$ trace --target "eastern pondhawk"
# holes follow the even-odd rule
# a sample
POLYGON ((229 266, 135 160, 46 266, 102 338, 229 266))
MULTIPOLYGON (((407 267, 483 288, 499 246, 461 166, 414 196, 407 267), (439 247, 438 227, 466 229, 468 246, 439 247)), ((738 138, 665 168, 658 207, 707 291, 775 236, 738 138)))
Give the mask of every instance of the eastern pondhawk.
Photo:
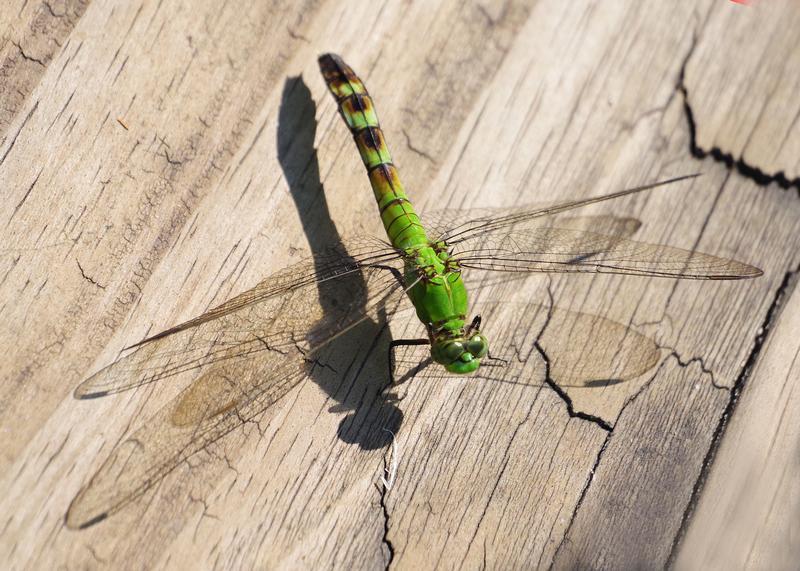
MULTIPOLYGON (((409 343, 430 343, 432 359, 454 374, 474 372, 488 353, 490 341, 482 334, 480 317, 469 320, 462 271, 470 269, 517 273, 554 272, 593 272, 700 279, 735 279, 757 277, 761 271, 744 263, 664 246, 629 241, 630 218, 597 225, 607 235, 577 227, 548 227, 553 215, 697 176, 675 178, 595 198, 567 202, 554 206, 475 214, 446 211, 428 224, 423 224, 407 198, 389 154, 371 100, 362 82, 338 56, 330 54, 319 57, 321 71, 355 140, 370 179, 390 245, 372 237, 346 240, 326 252, 273 274, 253 288, 202 315, 137 343, 124 355, 83 382, 75 391, 76 398, 85 399, 113 394, 169 378, 189 386, 116 447, 87 487, 73 500, 66 518, 68 527, 79 528, 95 524, 150 489, 179 464, 266 409, 292 389, 317 365, 312 357, 344 333, 381 318, 407 295, 429 336, 409 343)), ((562 326, 573 328, 581 322, 580 314, 564 313, 560 316, 562 326)), ((595 318, 582 328, 602 326, 603 318, 595 318)))

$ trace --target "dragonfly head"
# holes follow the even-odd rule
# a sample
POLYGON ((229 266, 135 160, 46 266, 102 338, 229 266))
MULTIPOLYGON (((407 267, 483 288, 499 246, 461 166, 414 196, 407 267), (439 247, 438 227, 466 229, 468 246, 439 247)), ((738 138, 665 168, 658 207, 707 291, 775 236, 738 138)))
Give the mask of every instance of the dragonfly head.
POLYGON ((462 330, 456 334, 435 340, 432 344, 432 357, 434 361, 443 365, 448 372, 459 374, 465 374, 473 372, 478 369, 481 359, 488 354, 488 339, 476 328, 476 323, 480 323, 479 317, 466 331, 462 330))

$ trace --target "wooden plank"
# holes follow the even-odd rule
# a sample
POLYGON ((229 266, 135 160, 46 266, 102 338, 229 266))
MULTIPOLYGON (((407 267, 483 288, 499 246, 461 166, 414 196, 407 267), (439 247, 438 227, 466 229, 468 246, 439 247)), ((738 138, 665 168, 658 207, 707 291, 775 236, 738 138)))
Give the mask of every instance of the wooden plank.
POLYGON ((796 97, 800 84, 800 49, 793 38, 800 23, 800 5, 790 0, 779 0, 775 2, 755 2, 750 5, 733 5, 729 2, 717 2, 697 31, 697 46, 687 64, 685 82, 689 105, 696 127, 696 146, 699 151, 717 153, 739 162, 744 171, 768 181, 772 176, 784 184, 796 183, 800 175, 800 100, 796 97))
MULTIPOLYGON (((786 272, 798 264, 800 205, 793 194, 761 187, 712 160, 695 160, 678 79, 694 48, 693 34, 715 4, 492 2, 466 7, 460 3, 330 3, 234 5, 148 1, 128 4, 93 2, 9 115, 0 182, 12 192, 1 213, 7 221, 0 270, 0 339, 16 351, 0 364, 1 484, 5 490, 0 555, 17 567, 183 567, 187 561, 207 567, 420 567, 636 566, 666 564, 733 388, 786 272), (70 394, 79 382, 143 336, 201 313, 344 233, 381 233, 362 166, 316 69, 317 54, 336 50, 364 77, 376 103, 395 161, 419 210, 514 205, 579 197, 702 169, 706 175, 676 188, 589 209, 639 218, 644 224, 636 237, 750 261, 766 271, 759 280, 737 283, 691 283, 595 275, 512 281, 469 275, 495 349, 515 364, 470 380, 424 374, 402 387, 398 403, 380 391, 388 380, 386 353, 390 339, 419 333, 412 316, 366 322, 320 358, 311 375, 266 413, 184 463, 137 501, 87 531, 68 530, 63 518, 70 502, 120 441, 175 398, 182 386, 158 384, 120 395, 78 403, 70 394), (592 390, 569 383, 555 364, 573 348, 540 325, 551 303, 568 310, 606 316, 651 338, 657 347, 657 365, 629 382, 592 390), (380 485, 392 440, 399 449, 397 480, 388 492, 380 485), (495 319, 485 308, 497 299, 522 304, 495 319)), ((425 353, 402 354, 411 364, 425 353)))
POLYGON ((766 569, 791 569, 795 567, 799 550, 796 515, 800 509, 797 478, 798 422, 799 417, 797 390, 800 373, 798 369, 798 340, 800 336, 800 304, 795 275, 788 276, 781 297, 776 300, 775 321, 761 357, 750 374, 715 457, 674 564, 678 569, 727 569, 731 568, 766 569))

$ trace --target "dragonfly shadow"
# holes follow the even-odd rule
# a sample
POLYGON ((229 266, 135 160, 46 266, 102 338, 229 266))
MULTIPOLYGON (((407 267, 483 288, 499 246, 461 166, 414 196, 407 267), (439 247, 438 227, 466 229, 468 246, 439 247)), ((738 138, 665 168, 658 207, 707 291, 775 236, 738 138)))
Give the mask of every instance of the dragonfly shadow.
MULTIPOLYGON (((402 411, 384 398, 382 390, 389 381, 386 360, 378 357, 386 354, 391 340, 385 313, 380 311, 378 320, 366 319, 333 340, 321 355, 307 366, 308 375, 339 404, 331 408, 332 412, 348 412, 339 425, 338 436, 343 441, 356 444, 365 449, 381 448, 390 444, 390 433, 397 433, 403 418, 402 411)), ((321 178, 314 141, 316 133, 316 105, 302 77, 290 77, 285 82, 279 114, 277 137, 278 158, 295 204, 312 254, 321 254, 334 248, 344 251, 345 247, 331 218, 321 178)), ((324 315, 337 315, 336 309, 345 298, 354 311, 365 311, 368 302, 366 282, 361 273, 356 273, 318 288, 319 302, 324 315)))

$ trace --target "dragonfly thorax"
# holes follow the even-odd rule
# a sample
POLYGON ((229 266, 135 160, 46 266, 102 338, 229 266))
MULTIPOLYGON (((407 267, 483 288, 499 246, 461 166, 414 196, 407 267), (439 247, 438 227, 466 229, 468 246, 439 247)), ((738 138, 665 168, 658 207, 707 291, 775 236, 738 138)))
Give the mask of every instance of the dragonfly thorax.
POLYGON ((452 328, 463 326, 468 307, 467 294, 458 265, 449 259, 445 250, 429 244, 406 251, 404 278, 409 287, 408 295, 415 307, 419 318, 424 323, 445 323, 453 321, 460 321, 459 325, 454 323, 452 328))
POLYGON ((454 373, 469 373, 477 370, 481 358, 488 353, 488 342, 475 326, 466 327, 466 317, 468 310, 468 296, 457 262, 450 257, 445 244, 435 243, 406 251, 405 279, 407 284, 412 284, 407 293, 415 307, 419 320, 426 325, 431 342, 432 359, 454 373))

